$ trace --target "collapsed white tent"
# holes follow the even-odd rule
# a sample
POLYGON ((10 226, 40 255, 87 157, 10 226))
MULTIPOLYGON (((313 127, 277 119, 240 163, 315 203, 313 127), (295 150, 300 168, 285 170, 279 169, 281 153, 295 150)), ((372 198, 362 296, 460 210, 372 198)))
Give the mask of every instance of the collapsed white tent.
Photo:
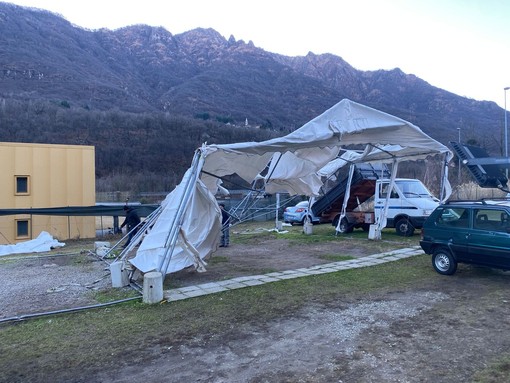
MULTIPOLYGON (((402 119, 352 101, 345 99, 287 136, 258 143, 251 142, 225 145, 210 145, 206 147, 204 171, 219 177, 235 173, 250 183, 267 165, 271 161, 266 183, 266 193, 286 192, 302 195, 316 195, 321 185, 317 171, 339 155, 342 150, 351 148, 355 145, 364 147, 363 154, 357 161, 363 161, 369 154, 373 160, 396 161, 425 158, 430 155, 444 153, 449 161, 452 155, 447 147, 425 134, 420 128, 402 119), (389 153, 377 149, 386 145, 400 146, 400 150, 395 150, 389 153)), ((208 175, 202 175, 201 179, 213 193, 216 187, 216 179, 208 175)))
POLYGON ((166 197, 156 218, 140 230, 148 233, 145 237, 139 236, 134 238, 130 246, 135 247, 139 242, 140 244, 135 257, 129 262, 141 271, 146 272, 155 270, 162 271, 166 274, 192 266, 201 271, 205 269, 206 263, 202 260, 216 249, 221 228, 221 214, 220 209, 214 197, 198 178, 202 159, 196 154, 192 166, 185 174, 181 183, 166 197))
POLYGON ((203 145, 195 154, 192 166, 179 187, 171 193, 171 202, 167 202, 164 207, 166 219, 160 223, 158 219, 144 240, 131 263, 143 272, 156 270, 166 274, 196 263, 197 252, 201 260, 215 250, 218 243, 221 217, 216 201, 212 196, 217 192, 220 177, 236 174, 250 183, 262 175, 265 180, 265 193, 285 192, 316 197, 322 184, 319 170, 345 151, 354 148, 361 149, 355 161, 360 162, 367 160, 397 163, 401 161, 423 159, 430 155, 445 154, 445 178, 447 164, 453 155, 448 148, 427 135, 418 127, 402 119, 352 101, 345 99, 287 136, 261 142, 250 142, 220 145, 203 145), (175 246, 178 241, 192 246, 175 246), (178 228, 169 227, 170 223, 178 228), (207 193, 201 188, 207 188, 207 193))

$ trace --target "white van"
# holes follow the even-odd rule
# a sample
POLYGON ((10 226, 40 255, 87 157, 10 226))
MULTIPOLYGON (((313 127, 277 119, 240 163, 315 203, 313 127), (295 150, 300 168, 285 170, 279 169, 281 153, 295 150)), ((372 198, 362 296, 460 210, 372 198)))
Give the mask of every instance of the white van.
MULTIPOLYGON (((323 222, 331 222, 337 228, 337 232, 347 233, 358 227, 368 232, 371 225, 379 221, 383 212, 386 203, 391 174, 385 166, 361 163, 355 165, 350 184, 348 175, 343 177, 339 176, 333 185, 311 204, 311 211, 323 222), (345 201, 345 216, 340 220, 345 201), (346 195, 348 199, 344 201, 346 195)), ((439 200, 432 195, 422 182, 416 179, 396 178, 394 182, 394 188, 389 197, 386 218, 386 227, 392 227, 396 229, 397 233, 403 236, 412 236, 416 228, 421 228, 425 220, 439 204, 439 200)))
MULTIPOLYGON (((439 204, 439 200, 433 196, 421 181, 416 179, 395 179, 395 185, 388 200, 387 219, 386 227, 394 227, 399 235, 408 236, 413 235, 415 228, 421 228, 425 220, 439 204)), ((378 221, 385 206, 390 180, 378 180, 376 184, 376 192, 374 198, 374 218, 378 221)))
MULTIPOLYGON (((416 228, 421 228, 425 220, 439 204, 439 200, 431 194, 420 180, 397 178, 393 189, 388 200, 386 227, 395 228, 398 234, 404 236, 412 236, 416 228)), ((390 183, 390 179, 379 179, 372 186, 373 201, 368 199, 368 203, 360 204, 347 210, 339 225, 338 225, 341 214, 341 209, 330 210, 324 213, 323 217, 327 214, 339 233, 351 233, 356 227, 368 232, 371 225, 381 218, 387 198, 387 194, 390 183)), ((350 199, 356 199, 356 194, 351 194, 350 199)), ((363 193, 369 193, 366 188, 363 193)))

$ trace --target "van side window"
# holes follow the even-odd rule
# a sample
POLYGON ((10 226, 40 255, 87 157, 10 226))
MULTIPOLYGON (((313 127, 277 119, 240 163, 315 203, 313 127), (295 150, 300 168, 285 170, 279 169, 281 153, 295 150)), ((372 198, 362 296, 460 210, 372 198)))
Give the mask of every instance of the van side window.
MULTIPOLYGON (((383 183, 381 184, 380 185, 381 189, 379 194, 381 198, 386 198, 387 196, 388 191, 390 183, 383 183)), ((390 198, 399 198, 398 194, 393 188, 390 195, 390 198)))
POLYGON ((454 227, 469 228, 469 210, 464 208, 447 208, 443 209, 437 219, 436 224, 440 226, 454 227))

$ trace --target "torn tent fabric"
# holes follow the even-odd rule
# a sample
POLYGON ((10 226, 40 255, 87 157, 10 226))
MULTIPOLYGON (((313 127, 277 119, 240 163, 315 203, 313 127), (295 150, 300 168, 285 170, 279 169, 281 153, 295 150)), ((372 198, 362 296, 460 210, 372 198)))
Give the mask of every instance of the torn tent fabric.
POLYGON ((317 195, 322 184, 318 171, 345 151, 356 147, 361 154, 356 162, 364 162, 368 156, 373 161, 397 161, 422 159, 434 154, 445 154, 447 163, 452 158, 452 154, 447 147, 427 135, 418 127, 402 119, 363 105, 344 99, 325 112, 286 136, 261 142, 250 142, 221 145, 209 145, 204 148, 205 161, 203 169, 207 174, 203 174, 201 179, 212 192, 216 193, 216 179, 212 176, 221 177, 235 173, 249 183, 262 173, 266 180, 265 191, 270 194, 280 192, 309 196, 317 195), (380 150, 385 147, 392 147, 391 151, 380 150))
MULTIPOLYGON (((196 264, 196 253, 202 259, 217 249, 221 227, 219 207, 214 197, 218 192, 221 177, 236 174, 250 184, 257 179, 264 179, 264 191, 269 194, 286 192, 292 195, 318 196, 322 184, 320 171, 338 157, 344 155, 342 159, 345 163, 369 161, 382 161, 397 164, 401 161, 423 159, 429 156, 440 154, 445 156, 443 175, 447 176, 447 164, 453 156, 447 147, 425 134, 420 128, 405 120, 349 100, 344 99, 320 115, 286 136, 260 142, 249 142, 219 145, 204 145, 196 151, 192 165, 177 188, 165 200, 162 213, 146 236, 131 263, 143 272, 155 270, 168 273, 196 264), (178 234, 182 228, 187 239, 187 246, 183 246, 178 234)), ((449 187, 444 177, 444 190, 449 187)))
POLYGON ((206 257, 216 250, 221 228, 221 213, 214 197, 200 180, 190 182, 193 174, 189 169, 182 181, 166 198, 162 204, 162 211, 154 224, 151 228, 141 228, 149 231, 141 243, 134 258, 129 261, 142 272, 159 271, 165 274, 181 270, 191 266, 200 266, 206 257), (171 229, 177 227, 176 240, 172 242, 171 229), (186 193, 190 194, 187 202, 183 204, 186 193), (182 214, 179 213, 182 208, 182 214))

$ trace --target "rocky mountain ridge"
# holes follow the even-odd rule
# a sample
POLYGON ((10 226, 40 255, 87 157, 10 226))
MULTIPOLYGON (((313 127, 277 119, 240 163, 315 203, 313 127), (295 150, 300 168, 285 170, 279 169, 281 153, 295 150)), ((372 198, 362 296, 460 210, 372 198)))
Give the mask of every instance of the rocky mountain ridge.
MULTIPOLYGON (((259 126, 280 135, 290 132, 323 112, 344 98, 350 99, 400 117, 417 125, 432 137, 445 144, 457 138, 458 128, 462 129, 464 139, 485 147, 492 152, 501 152, 504 112, 495 102, 479 101, 462 97, 430 85, 426 81, 399 69, 370 71, 357 70, 340 57, 330 54, 317 55, 311 52, 305 56, 291 57, 269 52, 231 36, 228 40, 212 29, 199 28, 175 35, 163 28, 144 25, 127 26, 116 30, 88 30, 72 24, 60 16, 47 11, 0 3, 0 120, 8 129, 0 132, 0 141, 25 140, 34 137, 25 125, 37 126, 39 139, 60 143, 84 143, 103 145, 92 125, 111 126, 119 131, 117 139, 120 146, 125 134, 114 116, 105 121, 104 113, 131 113, 138 116, 160 114, 164 117, 139 122, 148 136, 167 128, 151 124, 172 117, 186 119, 190 125, 206 123, 196 135, 189 153, 206 137, 216 143, 239 139, 239 134, 216 134, 209 124, 233 126, 259 126), (57 128, 62 114, 71 121, 64 130, 57 128), (38 124, 42 114, 48 116, 38 124)), ((167 129, 180 125, 171 123, 167 129)), ((142 147, 141 151, 155 149, 142 147)), ((127 115, 119 119, 127 121, 127 115)), ((132 131, 142 129, 135 126, 132 131)))

